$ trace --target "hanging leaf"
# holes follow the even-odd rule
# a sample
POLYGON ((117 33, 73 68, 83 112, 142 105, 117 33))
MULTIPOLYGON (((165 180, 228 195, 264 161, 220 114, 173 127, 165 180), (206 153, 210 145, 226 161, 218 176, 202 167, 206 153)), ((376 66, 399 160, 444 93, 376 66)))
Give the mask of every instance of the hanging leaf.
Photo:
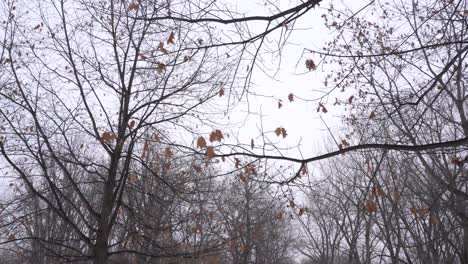
POLYGON ((116 137, 114 133, 110 132, 104 132, 99 138, 99 139, 101 142, 110 143, 116 139, 116 137))
POLYGON ((351 104, 352 104, 354 97, 355 96, 350 96, 348 100, 348 103, 351 104))
POLYGON ((164 53, 164 54, 168 54, 168 52, 164 47, 164 46, 163 42, 160 42, 158 46, 158 50, 164 53))
POLYGON ((323 113, 327 113, 328 111, 322 103, 320 101, 318 108, 317 107, 317 112, 320 112, 321 109, 323 113))
POLYGON ((288 100, 291 102, 295 101, 294 100, 294 96, 291 92, 288 96, 288 100))
POLYGON ((343 146, 347 147, 351 146, 350 145, 347 141, 346 139, 342 139, 341 142, 343 145, 343 146))
POLYGON ((468 15, 468 10, 464 10, 463 13, 463 15, 466 15, 464 16, 468 15))
POLYGON ((254 141, 255 140, 251 139, 251 149, 254 149, 254 141))
POLYGON ((201 148, 201 149, 206 147, 206 141, 203 136, 200 136, 197 140, 197 148, 201 148))
POLYGON ((220 140, 224 138, 222 132, 218 129, 217 129, 211 133, 209 138, 210 142, 212 142, 216 141, 220 142, 222 141, 220 140))
POLYGON ((307 164, 304 164, 304 165, 301 170, 301 174, 303 175, 307 175, 308 173, 308 168, 307 164))
POLYGON ((373 110, 369 116, 370 119, 374 118, 376 115, 374 111, 373 110))
POLYGON ((275 129, 275 134, 278 136, 280 136, 282 132, 281 127, 279 127, 275 129))
POLYGON ((133 129, 135 125, 135 120, 131 120, 130 125, 129 125, 131 129, 133 129))
POLYGON ((205 155, 209 158, 207 159, 211 159, 213 158, 215 154, 214 152, 214 148, 213 146, 209 146, 206 149, 206 151, 205 155))
POLYGON ((194 164, 192 166, 197 173, 201 173, 202 172, 202 168, 201 167, 194 164))
POLYGON ((166 163, 165 165, 164 163, 163 170, 165 172, 166 172, 170 170, 171 168, 171 163, 166 163))
POLYGON ((174 36, 175 36, 174 32, 171 32, 169 38, 167 40, 167 44, 174 44, 174 36))
POLYGON ((282 101, 280 98, 278 101, 278 109, 281 109, 282 105, 283 107, 282 101))
POLYGON ((289 204, 289 205, 291 208, 295 208, 296 205, 295 205, 294 201, 291 200, 289 204))
POLYGON ((278 220, 282 220, 283 218, 283 212, 278 212, 280 213, 277 213, 276 217, 278 220))
POLYGON ((141 157, 141 159, 144 159, 146 156, 147 151, 148 153, 149 147, 149 143, 146 139, 145 141, 141 157))
POLYGON ((223 88, 221 88, 218 93, 219 97, 222 97, 225 93, 223 88))
POLYGON ((173 157, 173 153, 171 147, 166 147, 165 150, 165 157, 170 159, 171 158, 173 157))
POLYGON ((240 173, 239 178, 242 183, 247 183, 248 179, 247 176, 246 176, 242 173, 240 173))
POLYGON ((157 68, 157 73, 159 74, 163 74, 166 70, 166 65, 162 63, 158 63, 157 68))
POLYGON ((130 3, 128 6, 128 8, 130 11, 137 10, 139 9, 140 5, 137 3, 130 3))
POLYGON ((298 215, 301 216, 304 214, 305 210, 304 208, 300 208, 298 215))
POLYGON ((316 70, 317 67, 316 66, 313 60, 311 59, 307 59, 305 63, 307 69, 310 71, 316 70))
POLYGON ((370 201, 368 202, 367 202, 366 206, 365 206, 368 213, 376 213, 378 211, 378 207, 376 203, 370 201))
POLYGON ((281 133, 283 137, 284 138, 288 135, 285 129, 286 128, 281 128, 281 133))
POLYGON ((241 162, 238 158, 234 158, 235 162, 235 167, 238 168, 240 167, 241 163, 241 162))

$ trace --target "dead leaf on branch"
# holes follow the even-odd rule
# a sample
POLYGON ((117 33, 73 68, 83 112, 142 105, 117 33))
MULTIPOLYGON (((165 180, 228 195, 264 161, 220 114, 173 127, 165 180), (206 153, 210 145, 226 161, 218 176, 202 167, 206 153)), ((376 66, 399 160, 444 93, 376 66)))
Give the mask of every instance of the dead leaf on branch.
POLYGON ((304 208, 300 208, 298 215, 301 216, 304 214, 305 210, 304 208))
POLYGON ((211 133, 209 138, 210 142, 212 142, 216 141, 221 142, 221 138, 222 139, 224 138, 222 132, 218 129, 215 130, 211 133))
POLYGON ((307 59, 305 63, 307 69, 310 71, 316 70, 317 67, 312 59, 307 59))
POLYGON ((171 158, 173 157, 173 153, 171 147, 166 147, 165 152, 165 157, 170 159, 171 158))
POLYGON ((158 46, 158 50, 164 53, 164 54, 168 54, 168 52, 164 47, 164 46, 163 42, 160 42, 158 46))
POLYGON ((174 32, 171 32, 171 33, 168 39, 167 40, 167 44, 174 44, 174 39, 175 35, 174 32))
POLYGON ((234 158, 235 162, 235 167, 238 168, 241 166, 241 162, 240 159, 236 158, 234 158))
POLYGON ((368 202, 367 203, 365 207, 368 213, 373 214, 371 213, 376 213, 378 210, 378 205, 375 203, 370 201, 368 202))
POLYGON ((283 218, 283 212, 278 212, 280 213, 277 213, 276 217, 278 220, 282 220, 283 218))
POLYGON ((282 135, 284 139, 287 135, 288 135, 285 129, 286 128, 280 127, 279 127, 275 129, 275 134, 278 136, 282 135))
POLYGON ((158 63, 157 68, 157 73, 159 74, 163 74, 166 70, 166 65, 162 63, 158 63))
POLYGON ((214 148, 213 146, 209 146, 206 148, 206 152, 205 155, 206 155, 208 159, 212 159, 215 155, 214 148))
POLYGON ((327 113, 328 111, 325 106, 321 103, 319 103, 319 105, 317 109, 317 112, 320 112, 321 109, 323 113, 327 113))
POLYGON ((130 3, 128 6, 128 8, 130 11, 137 10, 139 9, 140 5, 137 3, 130 3))
POLYGON ((110 132, 105 132, 98 138, 101 142, 110 143, 116 139, 116 137, 114 133, 110 132))
POLYGON ((278 101, 278 109, 281 109, 282 105, 283 107, 282 101, 280 98, 278 101))
POLYGON ((294 100, 294 96, 291 92, 288 96, 288 100, 291 102, 295 101, 294 100))
POLYGON ((254 149, 254 141, 255 140, 251 139, 251 149, 254 149))
POLYGON ((247 176, 246 176, 242 173, 240 173, 239 178, 241 182, 245 184, 246 182, 247 184, 248 180, 247 176))
POLYGON ((197 148, 201 148, 201 149, 206 147, 207 145, 206 146, 206 141, 203 136, 200 136, 197 140, 197 148))
POLYGON ((192 166, 197 173, 201 173, 202 172, 202 168, 200 166, 193 164, 192 166))
POLYGON ((225 93, 223 88, 221 88, 218 93, 219 97, 222 97, 225 93))

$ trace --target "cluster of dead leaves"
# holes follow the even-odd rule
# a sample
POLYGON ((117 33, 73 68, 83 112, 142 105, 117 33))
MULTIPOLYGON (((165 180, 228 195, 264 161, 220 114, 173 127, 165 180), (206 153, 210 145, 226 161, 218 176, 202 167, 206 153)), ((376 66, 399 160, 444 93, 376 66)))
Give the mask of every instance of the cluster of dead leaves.
POLYGON ((276 131, 274 131, 277 136, 283 135, 281 136, 284 138, 288 135, 285 129, 286 128, 280 127, 279 127, 274 130, 276 131))
MULTIPOLYGON (((293 102, 294 100, 294 96, 291 92, 288 96, 288 98, 289 102, 293 102)), ((278 109, 281 109, 282 105, 283 107, 282 101, 283 103, 282 99, 278 99, 278 109)))

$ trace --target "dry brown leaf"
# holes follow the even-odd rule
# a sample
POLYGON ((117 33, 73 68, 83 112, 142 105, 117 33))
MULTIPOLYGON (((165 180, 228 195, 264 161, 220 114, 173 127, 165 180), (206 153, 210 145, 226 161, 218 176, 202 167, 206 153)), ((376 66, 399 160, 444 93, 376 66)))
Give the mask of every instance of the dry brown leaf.
POLYGON ((254 149, 255 144, 254 146, 254 141, 255 140, 251 139, 251 149, 254 149))
POLYGON ((306 67, 309 71, 313 70, 317 70, 315 69, 317 68, 313 60, 311 59, 307 59, 305 63, 306 67))
POLYGON ((222 97, 225 93, 223 88, 221 88, 218 93, 219 97, 222 97))
POLYGON ((130 3, 128 6, 128 8, 130 11, 134 10, 138 10, 140 6, 138 3, 130 3))
POLYGON ((288 135, 285 129, 286 128, 281 128, 281 133, 283 137, 284 138, 288 135))
POLYGON ((171 158, 173 157, 173 153, 171 147, 166 147, 165 150, 165 157, 170 159, 171 158))
POLYGON ((99 138, 100 141, 103 142, 110 143, 116 139, 116 137, 114 133, 110 132, 104 132, 99 138))
POLYGON ((291 92, 288 96, 288 100, 291 102, 295 101, 294 100, 294 96, 291 92))
POLYGON ((304 208, 300 208, 298 215, 301 216, 304 214, 305 210, 304 208))
POLYGON ((240 173, 239 178, 241 182, 246 183, 247 183, 248 179, 247 176, 246 176, 242 173, 240 173))
POLYGON ((370 201, 368 202, 367 202, 366 206, 365 206, 368 213, 376 213, 378 211, 378 207, 376 203, 370 201))
POLYGON ((235 162, 235 167, 238 168, 240 167, 241 163, 241 162, 238 158, 234 158, 235 162))
POLYGON ((197 140, 197 148, 205 148, 206 146, 206 141, 203 136, 200 136, 197 140))
POLYGON ((174 32, 171 32, 171 33, 168 39, 167 40, 167 44, 174 44, 174 39, 175 35, 174 32))
POLYGON ((162 63, 158 63, 157 68, 157 73, 159 74, 163 74, 166 70, 166 65, 162 63))
POLYGON ((279 136, 282 134, 282 130, 281 127, 279 127, 275 129, 275 133, 278 137, 279 136))
POLYGON ((282 105, 283 107, 282 101, 280 98, 278 101, 278 109, 281 109, 282 105))
POLYGON ((135 120, 131 120, 130 125, 129 125, 131 129, 133 129, 135 125, 135 120))
POLYGON ((171 167, 171 163, 166 163, 165 165, 164 163, 163 170, 165 172, 169 171, 171 167))
POLYGON ((193 164, 192 166, 197 173, 201 173, 202 172, 202 168, 200 166, 193 164))
POLYGON ((206 152, 205 155, 209 158, 207 159, 212 159, 215 155, 214 151, 214 147, 213 146, 209 146, 206 148, 206 152))
POLYGON ((282 220, 283 218, 283 212, 278 212, 280 213, 277 213, 276 217, 278 220, 282 220))
POLYGON ((290 204, 289 204, 291 208, 295 208, 296 205, 295 205, 294 201, 290 201, 290 204))
POLYGON ((308 173, 308 169, 307 164, 304 164, 304 165, 301 170, 301 174, 303 175, 307 175, 308 173))
POLYGON ((163 42, 160 42, 158 46, 158 50, 159 50, 165 54, 168 54, 168 52, 164 47, 164 46, 163 42))
POLYGON ((212 142, 216 141, 220 142, 222 141, 220 140, 224 138, 222 132, 218 129, 217 129, 211 133, 209 138, 210 142, 212 142))

